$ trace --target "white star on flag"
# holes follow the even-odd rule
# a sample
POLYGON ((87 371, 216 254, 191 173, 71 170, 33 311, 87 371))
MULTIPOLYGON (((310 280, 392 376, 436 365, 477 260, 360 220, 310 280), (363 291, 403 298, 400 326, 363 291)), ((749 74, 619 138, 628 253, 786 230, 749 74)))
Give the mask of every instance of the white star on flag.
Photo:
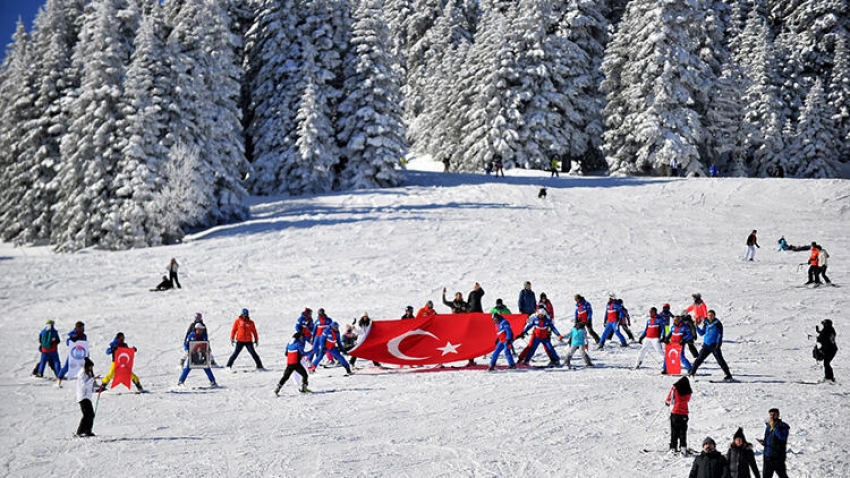
POLYGON ((451 342, 447 342, 447 343, 444 347, 440 347, 436 349, 442 351, 442 356, 444 356, 450 353, 454 353, 456 354, 458 353, 457 348, 461 346, 462 344, 453 345, 451 342))

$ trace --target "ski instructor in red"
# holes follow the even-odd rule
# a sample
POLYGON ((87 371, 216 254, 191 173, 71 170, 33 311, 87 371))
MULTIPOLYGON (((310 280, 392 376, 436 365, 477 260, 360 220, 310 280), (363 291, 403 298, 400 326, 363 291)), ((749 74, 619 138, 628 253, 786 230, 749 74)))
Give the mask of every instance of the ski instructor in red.
POLYGON ((243 309, 241 314, 233 324, 230 336, 232 345, 236 346, 226 365, 227 369, 232 372, 232 366, 242 349, 246 348, 254 360, 258 370, 263 370, 264 368, 260 359, 255 351, 254 346, 258 344, 258 336, 254 322, 251 320, 248 309, 243 309))

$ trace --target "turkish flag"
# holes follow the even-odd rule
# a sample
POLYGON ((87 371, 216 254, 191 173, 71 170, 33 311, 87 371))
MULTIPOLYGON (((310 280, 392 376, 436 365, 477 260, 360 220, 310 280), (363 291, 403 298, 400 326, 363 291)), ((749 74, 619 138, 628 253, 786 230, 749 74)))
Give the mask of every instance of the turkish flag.
MULTIPOLYGON (((439 364, 457 361, 464 361, 485 355, 495 349, 496 329, 490 313, 466 313, 464 314, 439 314, 433 316, 399 320, 373 321, 363 341, 350 351, 350 355, 366 360, 401 365, 420 365, 439 364)), ((527 316, 523 314, 509 314, 504 316, 509 322, 515 336, 520 333, 525 325, 527 316)))
POLYGON ((681 374, 681 360, 680 356, 683 349, 682 345, 678 343, 667 343, 665 351, 666 372, 670 375, 677 375, 681 374))
POLYGON ((132 348, 119 348, 115 351, 114 368, 114 380, 113 380, 110 388, 114 388, 119 384, 124 384, 129 390, 132 383, 132 371, 134 362, 135 350, 132 348))

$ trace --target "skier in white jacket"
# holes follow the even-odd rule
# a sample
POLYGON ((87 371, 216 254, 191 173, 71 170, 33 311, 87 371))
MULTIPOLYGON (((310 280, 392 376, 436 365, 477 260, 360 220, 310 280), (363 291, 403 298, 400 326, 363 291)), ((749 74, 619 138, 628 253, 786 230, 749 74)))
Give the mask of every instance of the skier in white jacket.
POLYGON ((92 430, 95 414, 92 404, 92 398, 95 387, 99 386, 96 382, 96 378, 93 372, 93 363, 91 359, 86 356, 83 369, 79 371, 77 378, 76 399, 80 406, 83 415, 75 435, 79 437, 90 437, 95 436, 92 430))

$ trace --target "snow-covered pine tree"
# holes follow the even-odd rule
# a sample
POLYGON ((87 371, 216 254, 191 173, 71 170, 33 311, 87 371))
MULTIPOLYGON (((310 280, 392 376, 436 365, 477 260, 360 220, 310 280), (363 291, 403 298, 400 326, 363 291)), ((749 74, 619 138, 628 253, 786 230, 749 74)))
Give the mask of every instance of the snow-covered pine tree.
MULTIPOLYGON (((169 71, 164 40, 165 32, 162 7, 157 3, 153 3, 148 14, 143 15, 135 40, 134 52, 125 78, 124 93, 126 106, 124 110, 126 143, 122 157, 119 161, 113 186, 115 193, 111 216, 116 223, 102 239, 101 246, 113 249, 122 249, 162 244, 164 233, 161 222, 162 212, 154 208, 153 198, 162 186, 162 166, 168 157, 168 149, 162 144, 168 127, 166 110, 169 103, 169 71)), ((170 238, 176 236, 173 231, 167 234, 170 238)))
POLYGON ((838 162, 835 131, 833 127, 831 109, 827 103, 822 81, 818 78, 806 99, 804 108, 797 126, 797 134, 790 146, 790 155, 796 160, 797 170, 792 172, 796 177, 809 178, 831 178, 840 177, 838 162))
POLYGON ((169 151, 169 160, 162 165, 161 176, 163 187, 154 195, 151 208, 160 213, 159 223, 162 228, 162 244, 169 244, 179 242, 184 236, 184 228, 188 218, 196 218, 208 216, 210 210, 216 207, 213 197, 199 187, 207 181, 202 176, 207 173, 207 167, 200 156, 202 148, 194 143, 188 145, 179 143, 172 146, 169 151))
POLYGON ((0 118, 0 239, 5 241, 14 240, 19 243, 31 242, 33 238, 26 234, 28 224, 37 217, 38 212, 31 209, 32 205, 24 201, 37 179, 38 170, 30 170, 32 164, 23 155, 26 151, 24 139, 26 131, 26 125, 38 111, 33 106, 36 95, 32 66, 31 43, 23 22, 19 20, 3 64, 0 68, 0 110, 3 114, 0 118))
MULTIPOLYGON (((777 173, 777 167, 781 166, 783 171, 796 171, 796 166, 788 152, 788 144, 794 137, 795 133, 789 119, 786 123, 787 130, 783 132, 782 116, 778 108, 767 108, 765 112, 766 116, 762 121, 758 135, 762 139, 760 144, 756 150, 752 152, 753 159, 752 164, 756 169, 754 175, 758 177, 773 176, 777 173)), ((745 172, 748 168, 742 158, 735 163, 740 176, 746 176, 745 172)))
MULTIPOLYGON (((321 95, 315 84, 316 69, 312 60, 304 62, 305 68, 303 72, 308 82, 302 94, 301 102, 298 107, 296 118, 297 124, 297 136, 296 143, 299 154, 293 168, 288 171, 286 183, 289 192, 296 195, 325 193, 332 190, 336 176, 334 169, 340 159, 340 151, 337 146, 329 99, 321 95)), ((304 43, 305 53, 309 55, 312 49, 309 43, 304 43)))
POLYGON ((185 0, 173 19, 173 28, 166 42, 172 61, 174 94, 171 109, 173 120, 169 122, 168 144, 181 144, 191 150, 193 145, 198 146, 202 172, 196 176, 203 182, 194 186, 210 198, 201 204, 212 205, 202 216, 184 218, 184 228, 203 227, 245 219, 250 214, 246 203, 247 193, 242 181, 250 171, 250 165, 245 158, 240 108, 240 81, 241 77, 240 58, 236 55, 242 40, 232 33, 226 10, 219 2, 212 0, 185 0))
POLYGON ((352 20, 351 45, 344 60, 345 96, 338 106, 338 143, 343 145, 342 156, 341 186, 345 189, 359 189, 397 186, 401 181, 401 176, 396 168, 407 151, 400 99, 399 82, 393 68, 389 32, 381 11, 382 0, 360 0, 353 9, 352 20))
POLYGON ((298 157, 296 125, 296 110, 301 99, 303 56, 297 34, 300 21, 297 13, 303 10, 302 2, 295 0, 264 0, 261 4, 252 26, 247 34, 247 76, 250 99, 247 122, 247 140, 252 158, 253 172, 249 180, 253 193, 263 195, 286 193, 288 187, 287 182, 286 165, 291 163, 298 157))
POLYGON ((53 219, 52 242, 58 251, 71 251, 99 244, 101 240, 116 224, 107 218, 114 196, 112 184, 126 141, 123 130, 123 79, 132 51, 132 40, 138 24, 138 10, 125 0, 94 0, 86 7, 79 42, 72 58, 72 67, 80 72, 80 85, 68 100, 70 120, 67 133, 61 140, 60 150, 62 161, 57 178, 57 203, 53 219))
POLYGON ((740 159, 744 156, 742 148, 743 139, 741 135, 740 127, 743 120, 743 114, 740 102, 744 91, 744 79, 741 69, 735 62, 730 60, 724 66, 722 74, 717 80, 710 93, 707 116, 707 143, 709 159, 725 174, 735 176, 746 176, 746 169, 739 169, 740 159))
POLYGON ((701 56, 708 20, 706 3, 700 0, 686 3, 675 0, 635 0, 630 3, 607 51, 602 67, 607 79, 602 85, 608 103, 605 109, 605 121, 608 128, 605 134, 605 151, 611 172, 615 174, 656 174, 675 158, 687 174, 699 174, 705 172, 699 156, 705 134, 701 116, 706 112, 706 94, 714 79, 710 66, 701 56))
POLYGON ((838 154, 839 161, 846 163, 850 162, 850 141, 840 140, 842 138, 847 138, 850 133, 850 39, 846 36, 839 36, 836 40, 834 51, 833 67, 828 90, 828 102, 833 111, 833 123, 836 131, 838 154))

